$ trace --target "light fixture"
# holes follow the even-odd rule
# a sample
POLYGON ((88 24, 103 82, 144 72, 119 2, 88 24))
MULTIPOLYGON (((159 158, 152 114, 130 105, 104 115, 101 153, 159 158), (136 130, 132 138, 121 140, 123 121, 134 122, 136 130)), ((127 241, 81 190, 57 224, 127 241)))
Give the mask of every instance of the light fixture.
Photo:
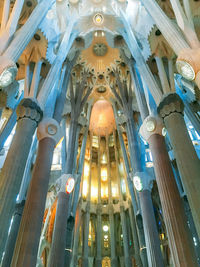
POLYGON ((156 122, 153 120, 151 119, 147 121, 146 124, 146 128, 148 132, 153 132, 155 130, 156 126, 156 122))
POLYGON ((103 24, 104 20, 104 18, 102 14, 98 13, 93 17, 93 19, 94 23, 99 26, 103 24))
POLYGON ((14 80, 17 73, 17 67, 15 66, 11 66, 7 68, 0 74, 0 88, 6 87, 11 84, 14 80))
POLYGON ((108 232, 109 227, 107 226, 109 225, 104 225, 103 227, 103 231, 106 232, 108 232))
POLYGON ((133 181, 135 187, 137 191, 142 191, 143 189, 143 187, 141 179, 139 176, 134 176, 133 181))
POLYGON ((176 63, 176 67, 178 72, 186 79, 191 81, 195 79, 195 73, 193 67, 187 62, 183 60, 177 60, 176 63))
POLYGON ((75 183, 75 182, 74 178, 70 177, 67 181, 66 186, 66 193, 69 194, 73 191, 75 183))

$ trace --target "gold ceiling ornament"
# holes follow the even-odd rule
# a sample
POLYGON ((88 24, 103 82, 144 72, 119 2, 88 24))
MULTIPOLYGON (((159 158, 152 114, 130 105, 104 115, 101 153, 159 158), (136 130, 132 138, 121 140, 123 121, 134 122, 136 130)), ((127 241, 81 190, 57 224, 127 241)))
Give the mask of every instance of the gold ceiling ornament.
POLYGON ((91 68, 93 68, 95 73, 106 73, 106 68, 112 64, 114 64, 116 59, 119 59, 119 51, 118 49, 109 47, 106 40, 105 36, 102 34, 98 34, 94 35, 94 37, 92 43, 89 48, 86 49, 82 51, 81 56, 84 62, 85 60, 91 68), (95 51, 97 51, 98 55, 94 52, 94 48, 95 46, 95 51), (99 48, 99 44, 101 45, 99 48))

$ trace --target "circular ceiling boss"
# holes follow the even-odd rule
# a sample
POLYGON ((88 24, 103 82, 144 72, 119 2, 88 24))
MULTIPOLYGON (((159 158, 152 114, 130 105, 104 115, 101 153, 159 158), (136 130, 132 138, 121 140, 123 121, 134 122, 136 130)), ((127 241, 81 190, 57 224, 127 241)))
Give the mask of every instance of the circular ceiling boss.
POLYGON ((101 43, 96 43, 93 47, 93 51, 96 56, 105 56, 108 50, 107 46, 105 45, 107 44, 101 43))

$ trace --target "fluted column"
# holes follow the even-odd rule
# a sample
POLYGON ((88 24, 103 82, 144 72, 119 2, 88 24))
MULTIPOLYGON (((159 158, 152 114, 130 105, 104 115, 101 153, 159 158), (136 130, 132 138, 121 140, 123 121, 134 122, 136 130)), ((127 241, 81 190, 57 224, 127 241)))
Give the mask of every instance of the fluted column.
POLYGON ((70 195, 66 193, 66 183, 69 177, 73 177, 72 176, 71 174, 63 174, 60 178, 60 189, 58 193, 58 199, 57 204, 56 215, 54 224, 54 228, 52 242, 48 267, 64 267, 65 254, 66 238, 67 226, 67 222, 68 216, 67 218, 70 195))
POLYGON ((163 119, 170 138, 179 171, 181 176, 182 182, 186 192, 191 209, 199 238, 200 236, 200 211, 199 207, 200 201, 200 196, 199 191, 200 185, 200 181, 199 177, 200 173, 200 161, 197 155, 191 140, 189 136, 183 115, 184 106, 182 101, 177 94, 167 94, 163 99, 160 104, 158 108, 158 112, 163 119))
POLYGON ((97 221, 96 238, 96 262, 95 260, 96 264, 95 266, 97 267, 101 266, 102 262, 102 221, 101 214, 102 210, 101 203, 101 151, 100 153, 101 139, 99 135, 98 138, 98 196, 97 213, 97 221))
POLYGON ((17 237, 18 230, 20 225, 22 215, 24 207, 25 202, 24 199, 21 203, 17 203, 15 209, 15 211, 12 218, 12 223, 6 244, 5 249, 5 253, 2 260, 1 267, 9 267, 12 259, 13 251, 17 237))
POLYGON ((118 263, 116 253, 116 248, 115 250, 116 245, 115 230, 114 219, 114 215, 113 204, 109 204, 108 208, 109 210, 109 216, 110 232, 110 239, 111 255, 111 267, 117 267, 118 265, 118 263))
POLYGON ((162 209, 168 237, 170 249, 174 266, 197 266, 195 253, 194 250, 194 246, 192 241, 191 234, 188 227, 183 205, 177 186, 164 140, 162 133, 163 125, 161 119, 154 117, 148 116, 144 121, 140 129, 140 132, 143 137, 149 144, 152 153, 157 184, 162 207, 162 209), (151 123, 155 128, 149 129, 148 127, 151 123))
POLYGON ((84 267, 88 267, 89 262, 88 260, 89 252, 88 241, 89 231, 90 213, 91 189, 91 177, 92 159, 92 140, 93 134, 94 133, 90 132, 90 165, 89 163, 90 169, 88 185, 88 191, 86 208, 84 217, 84 221, 83 226, 84 224, 83 231, 84 229, 83 238, 83 251, 82 266, 84 267))
POLYGON ((88 262, 89 252, 88 242, 89 230, 90 214, 90 202, 91 201, 87 202, 85 215, 84 216, 84 221, 83 226, 84 224, 83 231, 84 229, 83 237, 84 235, 83 242, 83 253, 82 266, 84 267, 88 267, 89 261, 88 262))
POLYGON ((164 267, 164 264, 162 256, 160 247, 160 243, 158 231, 156 225, 156 223, 151 196, 152 182, 151 178, 145 173, 136 173, 136 176, 140 177, 142 184, 143 189, 139 191, 139 196, 142 214, 144 231, 145 235, 145 240, 147 249, 147 253, 148 261, 149 266, 159 267, 163 266, 164 267))
POLYGON ((28 155, 31 145, 32 141, 32 137, 34 133, 38 123, 41 120, 42 112, 38 104, 34 100, 30 99, 23 99, 17 109, 18 121, 15 134, 9 150, 3 167, 1 171, 0 178, 0 229, 1 227, 0 236, 0 257, 1 257, 5 244, 7 236, 10 223, 11 217, 14 211, 16 200, 17 195, 19 191, 28 155))
POLYGON ((16 244, 11 266, 35 266, 37 259, 37 255, 42 225, 45 206, 46 196, 47 195, 50 172, 54 148, 60 137, 59 124, 54 120, 50 118, 45 118, 39 125, 37 133, 38 138, 39 142, 38 151, 37 157, 31 181, 29 188, 26 202, 16 244))
POLYGON ((82 212, 80 208, 79 208, 76 214, 74 232, 74 243, 72 252, 73 252, 71 264, 72 267, 77 266, 78 255, 79 239, 80 230, 82 219, 82 212))

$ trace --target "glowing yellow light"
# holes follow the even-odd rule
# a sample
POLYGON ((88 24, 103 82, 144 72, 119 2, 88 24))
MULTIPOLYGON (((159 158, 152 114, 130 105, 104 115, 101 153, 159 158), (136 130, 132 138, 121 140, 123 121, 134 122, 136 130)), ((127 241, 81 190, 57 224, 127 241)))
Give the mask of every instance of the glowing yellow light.
POLYGON ((101 177, 102 181, 105 181, 103 182, 107 181, 107 169, 106 168, 102 168, 101 171, 101 177))
POLYGON ((106 198, 104 197, 108 197, 108 188, 107 187, 105 188, 101 188, 101 197, 106 198))
POLYGON ((117 196, 117 188, 116 187, 112 187, 112 196, 115 197, 117 196))
POLYGON ((87 195, 87 191, 88 185, 86 180, 84 181, 83 182, 83 191, 82 189, 83 193, 83 197, 86 197, 87 195))
POLYGON ((163 232, 161 235, 160 233, 160 239, 163 240, 164 240, 165 236, 163 232))
POLYGON ((100 15, 99 13, 95 15, 93 19, 95 24, 98 25, 99 25, 103 24, 104 18, 101 14, 100 15))
POLYGON ((89 164, 85 162, 84 169, 84 176, 88 177, 89 175, 89 164))
POLYGON ((98 191, 97 187, 93 187, 92 185, 91 190, 91 197, 93 198, 97 198, 98 192, 98 191))

